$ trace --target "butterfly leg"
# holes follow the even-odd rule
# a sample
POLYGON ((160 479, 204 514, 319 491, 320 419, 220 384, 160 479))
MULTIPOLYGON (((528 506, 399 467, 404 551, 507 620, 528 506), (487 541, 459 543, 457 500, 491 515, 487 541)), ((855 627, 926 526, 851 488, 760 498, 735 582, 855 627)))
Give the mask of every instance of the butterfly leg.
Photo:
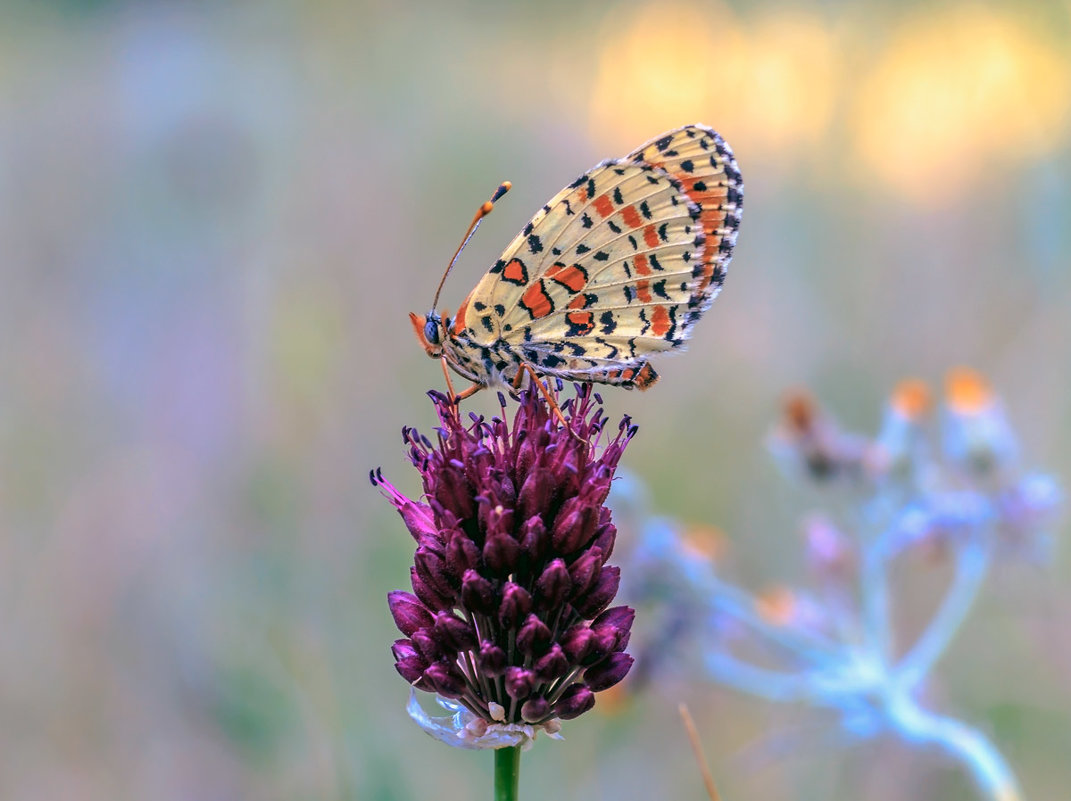
POLYGON ((555 416, 563 426, 576 436, 560 409, 554 397, 543 383, 533 366, 527 362, 521 362, 517 373, 513 381, 514 389, 519 389, 525 370, 529 374, 533 385, 537 387, 549 404, 555 416))
POLYGON ((483 388, 483 385, 475 383, 463 391, 459 394, 455 392, 450 376, 446 358, 442 356, 441 363, 451 402, 456 404, 474 394, 478 391, 483 388))

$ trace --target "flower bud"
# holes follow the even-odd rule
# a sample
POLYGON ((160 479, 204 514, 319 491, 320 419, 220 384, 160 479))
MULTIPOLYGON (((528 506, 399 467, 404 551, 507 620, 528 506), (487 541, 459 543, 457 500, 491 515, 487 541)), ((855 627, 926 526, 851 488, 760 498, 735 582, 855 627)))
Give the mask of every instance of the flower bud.
POLYGON ((521 530, 520 543, 525 553, 531 561, 536 562, 542 560, 550 543, 550 538, 542 519, 538 517, 531 517, 525 521, 521 530))
POLYGON ((432 633, 433 628, 416 630, 411 636, 411 640, 416 651, 426 662, 431 663, 439 660, 447 656, 447 650, 435 638, 432 633))
POLYGON ((439 612, 435 617, 434 632, 440 643, 454 652, 469 651, 475 649, 477 642, 475 633, 470 625, 452 613, 446 612, 439 612))
POLYGON ((572 719, 590 710, 595 704, 594 692, 582 684, 577 683, 570 686, 554 706, 556 716, 565 720, 572 719))
POLYGON ((629 671, 634 661, 633 657, 625 653, 614 653, 603 661, 587 669, 584 674, 585 682, 592 692, 599 692, 613 686, 622 680, 629 671))
POLYGON ((579 664, 590 652, 594 642, 594 633, 584 624, 577 624, 568 630, 560 640, 561 646, 566 656, 572 663, 579 664))
POLYGON ((410 568, 411 585, 416 596, 424 606, 433 611, 448 609, 453 606, 453 598, 444 597, 435 589, 434 585, 421 578, 415 565, 410 568))
POLYGON ((528 699, 521 707, 521 716, 524 721, 528 723, 537 723, 543 720, 547 715, 550 709, 550 705, 544 697, 540 696, 535 696, 528 699))
POLYGON ((531 693, 534 681, 534 676, 531 671, 515 666, 510 666, 506 671, 504 676, 505 688, 510 697, 516 700, 524 699, 531 693))
POLYGON ((463 695, 467 688, 464 678, 456 667, 444 662, 437 662, 432 664, 424 671, 423 678, 441 695, 447 698, 457 698, 463 695))
POLYGON ((635 617, 635 611, 628 606, 621 606, 606 610, 591 623, 591 628, 600 635, 605 632, 611 635, 610 652, 623 651, 629 641, 631 626, 635 617))
POLYGON ((520 519, 526 520, 546 514, 549 509, 554 488, 551 474, 549 470, 543 467, 537 467, 530 472, 525 479, 518 494, 516 511, 520 519))
POLYGON ((388 603, 390 611, 399 630, 409 638, 416 630, 429 626, 434 622, 430 613, 417 597, 409 593, 401 591, 390 591, 388 595, 388 603))
POLYGON ((554 643, 545 655, 536 660, 533 669, 537 681, 544 684, 552 682, 563 676, 568 672, 570 664, 562 648, 558 643, 554 643))
POLYGON ((563 559, 552 560, 535 583, 535 596, 536 604, 542 609, 553 609, 558 607, 564 602, 572 587, 572 581, 563 559))
POLYGON ((492 614, 495 609, 495 591, 489 580, 480 575, 474 570, 467 570, 462 579, 461 596, 463 605, 468 609, 484 615, 492 614))
POLYGON ((608 566, 603 568, 592 588, 585 597, 574 599, 572 603, 577 612, 583 617, 589 618, 598 614, 612 601, 616 594, 620 583, 620 568, 613 566, 608 566))
POLYGON ((491 678, 497 678, 505 672, 507 665, 507 655, 502 648, 488 641, 483 641, 480 645, 480 650, 477 656, 477 664, 481 673, 491 678))
POLYGON ((444 599, 452 599, 456 594, 457 588, 446 574, 444 561, 442 557, 426 547, 422 546, 417 548, 414 557, 414 564, 418 576, 435 591, 436 595, 444 599))
POLYGON ((410 684, 418 681, 429 664, 417 652, 409 640, 397 640, 392 648, 392 652, 396 660, 395 669, 410 684))
POLYGON ((521 554, 521 547, 517 541, 507 534, 497 534, 488 537, 483 548, 483 555, 484 561, 488 568, 494 575, 501 576, 507 575, 513 571, 517 565, 521 554))
POLYGON ((460 579, 467 570, 475 569, 479 566, 480 550, 471 539, 460 530, 456 530, 451 535, 447 543, 445 551, 445 563, 450 575, 460 579))
POLYGON ((451 465, 447 464, 440 467, 435 477, 434 498, 446 509, 450 510, 460 520, 466 520, 472 517, 475 511, 474 496, 472 489, 461 471, 451 465))
POLYGON ((590 504, 584 498, 577 496, 566 501, 556 516, 551 535, 551 543, 560 553, 571 554, 582 548, 590 542, 594 533, 598 518, 598 507, 590 504))
POLYGON ((530 614, 524 624, 520 629, 517 635, 516 641, 518 649, 527 656, 532 656, 543 653, 550 643, 552 634, 548 626, 534 614, 530 614))
POLYGON ((590 589, 602 564, 603 558, 601 552, 593 548, 572 563, 568 570, 572 584, 571 593, 573 597, 580 596, 590 589))
POLYGON ((505 582, 502 593, 502 600, 499 606, 498 619, 504 629, 515 629, 531 610, 532 602, 530 594, 523 588, 512 582, 505 582))

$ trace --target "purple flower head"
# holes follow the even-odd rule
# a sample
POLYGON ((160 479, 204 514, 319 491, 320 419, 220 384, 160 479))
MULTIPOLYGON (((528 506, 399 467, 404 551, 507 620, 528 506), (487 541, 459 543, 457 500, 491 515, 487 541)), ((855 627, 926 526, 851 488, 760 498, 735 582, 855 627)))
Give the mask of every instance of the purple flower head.
POLYGON ((598 397, 587 384, 559 407, 567 425, 563 426, 540 392, 531 388, 521 393, 513 420, 507 421, 506 400, 500 395, 504 415, 488 421, 471 413, 465 422, 457 406, 439 393, 429 392, 441 422, 435 442, 409 428, 402 431, 410 460, 421 474, 424 501, 408 499, 374 470, 372 480, 399 512, 417 545, 411 570, 412 592, 389 592, 389 608, 403 636, 393 647, 397 670, 412 686, 450 700, 456 724, 447 727, 426 716, 414 716, 429 734, 463 747, 499 747, 529 742, 538 728, 555 734, 559 720, 575 717, 594 706, 594 693, 613 686, 626 675, 633 659, 625 653, 634 612, 626 607, 610 608, 620 581, 620 568, 608 565, 617 533, 604 502, 621 454, 636 430, 625 417, 615 434, 603 443, 606 420, 598 397))

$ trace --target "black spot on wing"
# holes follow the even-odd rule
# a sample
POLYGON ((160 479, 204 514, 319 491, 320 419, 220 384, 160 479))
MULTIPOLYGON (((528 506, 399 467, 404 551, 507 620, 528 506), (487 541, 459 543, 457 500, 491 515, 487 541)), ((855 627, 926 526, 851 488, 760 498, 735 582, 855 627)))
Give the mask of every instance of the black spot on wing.
POLYGON ((527 239, 529 251, 533 254, 539 253, 543 250, 543 246, 540 237, 537 235, 529 233, 527 239))
MULTIPOLYGON (((604 339, 600 337, 595 337, 595 341, 604 347, 608 349, 606 358, 615 360, 620 350, 615 346, 610 344, 604 339)), ((602 316, 605 318, 606 314, 611 314, 608 312, 602 316)))

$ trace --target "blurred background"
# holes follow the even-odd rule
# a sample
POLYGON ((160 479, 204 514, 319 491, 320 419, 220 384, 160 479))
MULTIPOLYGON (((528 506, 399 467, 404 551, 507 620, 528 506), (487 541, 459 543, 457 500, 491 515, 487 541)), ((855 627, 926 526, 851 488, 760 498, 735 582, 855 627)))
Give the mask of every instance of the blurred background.
MULTIPOLYGON (((849 425, 873 431, 890 388, 907 375, 937 382, 948 367, 967 363, 992 378, 1034 464, 1071 480, 1071 2, 538 2, 158 2, 6 0, 0 34, 0 796, 6 799, 465 799, 490 795, 491 756, 449 749, 427 738, 405 715, 406 685, 394 672, 386 591, 406 586, 413 541, 365 477, 376 465, 405 492, 420 491, 401 448, 400 427, 435 425, 425 392, 443 379, 412 338, 406 312, 423 313, 472 213, 503 178, 515 186, 482 227, 447 284, 441 305, 453 310, 531 213, 581 171, 686 121, 712 124, 732 144, 746 183, 745 214, 725 289, 684 354, 658 362, 663 381, 649 393, 604 392, 611 418, 629 412, 641 427, 624 463, 649 489, 658 512, 722 530, 741 578, 756 588, 794 579, 801 557, 797 503, 762 446, 786 389, 806 385, 849 425)), ((968 779, 940 757, 881 740, 845 749, 821 726, 801 731, 791 713, 681 675, 567 725, 565 743, 541 742, 522 763, 523 796, 574 799, 703 797, 675 705, 689 702, 725 799, 901 799, 907 774, 918 798, 971 798, 968 779)), ((1019 775, 1027 798, 1064 798, 1071 783, 1071 548, 1046 565, 1000 568, 938 671, 935 704, 986 731, 1019 775)), ((482 392, 468 406, 494 412, 494 395, 482 392)))

